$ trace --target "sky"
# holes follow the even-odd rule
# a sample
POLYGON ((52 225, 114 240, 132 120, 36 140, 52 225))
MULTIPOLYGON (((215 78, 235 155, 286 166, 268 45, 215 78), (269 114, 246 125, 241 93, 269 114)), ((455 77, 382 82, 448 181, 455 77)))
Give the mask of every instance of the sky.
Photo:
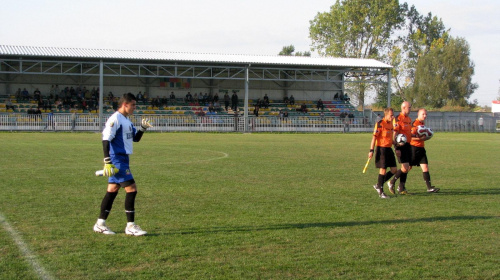
MULTIPOLYGON (((335 0, 217 0, 140 0, 1 0, 0 19, 0 45, 136 50, 209 53, 267 55, 277 55, 283 46, 294 45, 297 51, 310 51, 309 24, 318 12, 327 12, 335 0)), ((472 59, 475 65, 475 74, 472 80, 480 86, 471 97, 471 101, 477 99, 480 105, 491 105, 491 101, 499 97, 500 81, 500 0, 407 0, 408 5, 414 5, 421 14, 431 13, 441 19, 447 28, 451 29, 451 36, 465 38, 470 45, 472 59)))

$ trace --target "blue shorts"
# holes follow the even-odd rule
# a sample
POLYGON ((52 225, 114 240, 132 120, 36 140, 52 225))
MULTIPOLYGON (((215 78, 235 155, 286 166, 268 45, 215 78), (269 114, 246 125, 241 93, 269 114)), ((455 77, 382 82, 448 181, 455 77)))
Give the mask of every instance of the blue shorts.
POLYGON ((134 179, 129 167, 129 156, 120 154, 121 155, 110 155, 112 163, 114 164, 117 169, 119 169, 119 172, 113 176, 109 177, 108 182, 109 183, 119 184, 123 187, 125 187, 122 183, 129 181, 134 182, 134 179))

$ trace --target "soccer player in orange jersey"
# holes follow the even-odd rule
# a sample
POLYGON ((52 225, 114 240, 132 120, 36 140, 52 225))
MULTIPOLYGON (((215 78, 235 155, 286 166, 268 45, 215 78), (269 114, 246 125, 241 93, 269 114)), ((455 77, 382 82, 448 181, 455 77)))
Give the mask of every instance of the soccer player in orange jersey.
POLYGON ((392 149, 394 129, 393 123, 394 115, 392 108, 386 108, 384 111, 384 118, 375 124, 374 131, 370 147, 370 151, 367 157, 372 158, 374 153, 375 145, 376 143, 376 149, 375 164, 376 168, 379 168, 378 182, 374 187, 379 195, 380 198, 391 198, 383 192, 383 184, 390 179, 397 170, 395 157, 392 149), (387 168, 391 168, 389 172, 387 172, 387 168))
POLYGON ((425 121, 427 116, 427 111, 424 109, 420 109, 418 112, 418 118, 413 122, 411 131, 412 137, 410 142, 412 155, 410 166, 420 166, 422 170, 423 174, 423 178, 426 184, 427 188, 427 192, 434 193, 439 191, 440 189, 435 187, 431 185, 431 181, 429 172, 428 161, 426 154, 425 145, 424 141, 428 138, 425 136, 419 137, 417 133, 417 128, 421 125, 425 125, 425 121))
POLYGON ((410 102, 404 101, 401 105, 401 111, 397 118, 394 119, 394 139, 399 134, 403 134, 407 137, 407 142, 403 146, 399 146, 395 145, 396 155, 401 165, 394 176, 387 184, 391 193, 395 195, 395 182, 400 178, 400 182, 398 188, 398 194, 408 194, 405 185, 408 173, 410 169, 411 149, 410 142, 412 137, 411 134, 412 123, 409 115, 411 107, 410 102))

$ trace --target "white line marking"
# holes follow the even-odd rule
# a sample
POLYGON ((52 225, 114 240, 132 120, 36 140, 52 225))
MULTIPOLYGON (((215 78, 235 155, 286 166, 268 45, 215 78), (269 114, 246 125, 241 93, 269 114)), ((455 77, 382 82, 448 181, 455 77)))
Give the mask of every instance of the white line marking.
POLYGON ((37 260, 36 256, 30 250, 27 245, 22 239, 19 233, 13 228, 11 226, 6 220, 4 216, 0 212, 0 223, 3 227, 10 235, 18 247, 24 257, 27 261, 32 267, 36 274, 42 279, 49 280, 53 279, 47 271, 41 266, 37 260))

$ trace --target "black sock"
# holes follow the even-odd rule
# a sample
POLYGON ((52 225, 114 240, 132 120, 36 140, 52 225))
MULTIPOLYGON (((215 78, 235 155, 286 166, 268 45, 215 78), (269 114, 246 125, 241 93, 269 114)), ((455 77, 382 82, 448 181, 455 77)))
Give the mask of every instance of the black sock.
POLYGON ((400 179, 399 188, 400 190, 404 190, 405 189, 405 185, 407 178, 408 173, 402 173, 400 179))
POLYGON ((101 210, 100 214, 99 219, 103 219, 106 220, 112 208, 113 203, 118 193, 119 192, 107 192, 102 201, 101 206, 101 210))
POLYGON ((384 179, 385 175, 383 175, 379 174, 378 176, 378 180, 377 187, 381 190, 383 189, 384 179))
POLYGON ((406 182, 408 173, 402 173, 400 177, 400 182, 404 183, 406 182))
POLYGON ((128 192, 126 193, 125 202, 125 210, 127 218, 127 222, 134 222, 135 220, 135 198, 137 194, 137 191, 133 192, 128 192))
POLYGON ((394 174, 390 171, 389 171, 385 174, 384 178, 384 182, 387 182, 394 174))
POLYGON ((400 178, 403 173, 401 169, 398 169, 396 173, 395 175, 394 173, 394 177, 390 180, 392 181, 390 181, 391 185, 394 185, 396 181, 400 178))
POLYGON ((431 189, 432 188, 431 184, 431 180, 429 172, 423 172, 423 178, 426 184, 427 188, 427 189, 431 189))

